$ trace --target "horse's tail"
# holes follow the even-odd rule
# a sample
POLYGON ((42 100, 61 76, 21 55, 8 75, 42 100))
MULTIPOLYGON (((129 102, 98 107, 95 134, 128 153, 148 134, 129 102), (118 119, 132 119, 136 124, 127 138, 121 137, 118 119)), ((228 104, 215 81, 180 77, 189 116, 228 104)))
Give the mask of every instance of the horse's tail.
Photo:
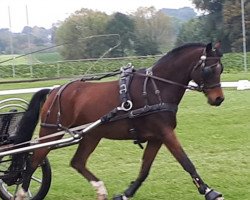
POLYGON ((27 109, 19 123, 16 133, 16 136, 14 140, 14 144, 16 144, 24 142, 31 140, 34 131, 38 122, 41 108, 46 99, 47 95, 50 91, 50 89, 43 89, 35 93, 31 99, 27 109))

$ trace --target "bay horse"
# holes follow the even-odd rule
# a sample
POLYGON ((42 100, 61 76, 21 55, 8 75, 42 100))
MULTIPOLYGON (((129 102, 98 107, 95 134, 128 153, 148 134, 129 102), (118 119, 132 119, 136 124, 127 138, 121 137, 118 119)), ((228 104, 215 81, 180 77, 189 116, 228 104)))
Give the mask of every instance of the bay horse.
MULTIPOLYGON (((137 143, 147 142, 143 155, 141 168, 138 176, 122 194, 113 197, 114 200, 124 200, 133 197, 149 174, 151 166, 161 146, 165 145, 183 168, 191 177, 200 194, 205 196, 205 200, 214 200, 223 199, 222 194, 212 189, 202 180, 195 167, 183 149, 177 138, 175 130, 177 124, 176 115, 178 106, 187 88, 197 90, 204 93, 210 105, 219 106, 223 102, 224 97, 220 82, 220 78, 223 68, 221 61, 222 55, 219 42, 213 47, 211 43, 207 44, 197 43, 189 43, 174 49, 162 57, 151 68, 135 70, 130 67, 122 68, 119 80, 104 82, 92 82, 84 80, 76 80, 51 90, 46 89, 36 92, 32 98, 28 109, 21 121, 17 134, 20 136, 16 143, 30 140, 40 117, 41 117, 40 137, 47 136, 60 130, 94 122, 101 119, 101 124, 95 127, 82 136, 77 149, 71 161, 71 166, 85 178, 86 178, 96 191, 98 200, 107 199, 108 195, 105 184, 86 167, 87 160, 102 138, 121 140, 133 140, 137 143), (195 82, 196 86, 188 85, 191 80, 195 82)), ((32 174, 50 151, 50 148, 39 148, 34 151, 24 176, 22 185, 15 198, 19 200, 26 198, 32 174)), ((61 135, 41 141, 46 142, 61 139, 61 135)))

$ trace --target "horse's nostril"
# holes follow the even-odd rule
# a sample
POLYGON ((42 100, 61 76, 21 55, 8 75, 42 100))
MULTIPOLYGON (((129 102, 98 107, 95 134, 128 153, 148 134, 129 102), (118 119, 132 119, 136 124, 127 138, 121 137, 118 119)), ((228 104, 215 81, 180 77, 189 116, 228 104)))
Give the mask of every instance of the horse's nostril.
POLYGON ((215 104, 219 106, 224 100, 224 97, 217 97, 215 101, 215 104))

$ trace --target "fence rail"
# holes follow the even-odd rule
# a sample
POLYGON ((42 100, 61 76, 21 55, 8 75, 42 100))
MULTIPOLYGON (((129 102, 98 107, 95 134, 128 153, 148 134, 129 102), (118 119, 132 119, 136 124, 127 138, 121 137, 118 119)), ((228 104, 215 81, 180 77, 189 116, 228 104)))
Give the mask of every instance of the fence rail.
MULTIPOLYGON (((147 56, 136 56, 113 58, 91 59, 69 60, 60 61, 47 63, 42 63, 40 62, 36 63, 32 63, 32 65, 26 64, 22 64, 16 65, 10 62, 8 65, 0 65, 0 78, 51 78, 67 76, 73 76, 98 73, 112 71, 130 63, 131 63, 137 68, 144 68, 152 66, 162 55, 147 56)), ((225 54, 222 60, 224 67, 224 72, 244 71, 242 55, 239 53, 232 54, 225 54)), ((248 67, 250 67, 250 63, 248 61, 248 67)), ((250 51, 248 54, 250 58, 250 51)))

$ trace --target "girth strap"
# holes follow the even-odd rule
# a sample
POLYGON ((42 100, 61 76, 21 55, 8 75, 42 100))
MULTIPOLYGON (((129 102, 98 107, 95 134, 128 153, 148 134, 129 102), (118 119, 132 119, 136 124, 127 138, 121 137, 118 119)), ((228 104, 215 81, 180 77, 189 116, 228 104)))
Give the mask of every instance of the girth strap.
POLYGON ((173 112, 175 115, 179 107, 175 104, 167 103, 158 103, 160 104, 148 105, 147 105, 141 108, 132 110, 128 112, 121 114, 118 115, 118 111, 120 110, 115 109, 106 115, 101 118, 102 122, 105 123, 119 120, 127 118, 129 118, 131 119, 147 115, 152 114, 159 112, 164 112, 168 111, 169 112, 173 112))

